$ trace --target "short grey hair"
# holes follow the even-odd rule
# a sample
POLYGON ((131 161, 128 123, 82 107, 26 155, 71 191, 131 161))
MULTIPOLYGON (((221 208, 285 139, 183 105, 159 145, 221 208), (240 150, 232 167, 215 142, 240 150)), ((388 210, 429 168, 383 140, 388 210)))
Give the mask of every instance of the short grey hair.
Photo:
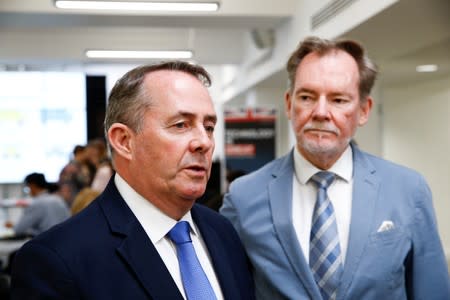
POLYGON ((377 67, 366 54, 362 45, 355 41, 351 40, 329 40, 311 36, 306 38, 302 41, 291 55, 286 65, 286 67, 288 74, 290 92, 292 92, 295 82, 297 69, 304 57, 311 53, 316 53, 321 56, 337 50, 344 51, 353 57, 358 66, 360 82, 359 83, 359 90, 360 100, 363 101, 369 96, 377 75, 378 71, 377 67))
POLYGON ((211 86, 211 79, 209 73, 201 66, 182 61, 168 61, 155 64, 145 65, 134 68, 121 77, 116 83, 112 89, 108 99, 108 103, 104 123, 104 127, 106 139, 108 140, 107 132, 114 123, 121 123, 127 126, 136 132, 140 131, 142 126, 145 112, 151 107, 152 103, 147 91, 143 87, 143 83, 146 75, 152 72, 163 70, 180 71, 190 74, 197 78, 205 87, 211 86))

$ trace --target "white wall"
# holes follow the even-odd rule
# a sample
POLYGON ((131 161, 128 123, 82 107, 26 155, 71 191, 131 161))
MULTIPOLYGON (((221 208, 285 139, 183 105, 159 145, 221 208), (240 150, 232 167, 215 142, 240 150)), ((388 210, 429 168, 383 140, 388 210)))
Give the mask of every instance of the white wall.
POLYGON ((442 241, 448 257, 450 257, 450 77, 439 80, 384 89, 383 109, 384 113, 383 152, 385 158, 417 170, 425 177, 429 184, 433 194, 436 213, 442 241))
POLYGON ((372 109, 369 116, 369 121, 362 127, 358 128, 357 133, 356 131, 355 139, 361 149, 372 154, 380 156, 382 155, 382 110, 383 100, 381 94, 381 88, 377 85, 375 85, 372 91, 371 95, 373 99, 373 104, 372 109))

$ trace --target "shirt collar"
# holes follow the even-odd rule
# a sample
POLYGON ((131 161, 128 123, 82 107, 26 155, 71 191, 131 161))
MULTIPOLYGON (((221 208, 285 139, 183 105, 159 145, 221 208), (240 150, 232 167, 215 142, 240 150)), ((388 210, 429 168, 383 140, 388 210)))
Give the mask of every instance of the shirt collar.
MULTIPOLYGON (((144 198, 138 193, 116 172, 114 179, 114 181, 120 194, 123 198, 146 232, 153 244, 157 243, 166 236, 166 235, 178 221, 173 219, 165 214, 150 201, 144 198)), ((186 221, 190 224, 191 232, 197 236, 197 230, 192 218, 190 210, 179 221, 186 221)))
MULTIPOLYGON (((316 167, 302 156, 296 147, 294 147, 294 168, 296 177, 298 181, 302 184, 306 184, 313 175, 321 170, 316 167)), ((327 171, 333 172, 340 178, 346 181, 346 182, 350 182, 352 178, 353 168, 352 149, 349 145, 344 152, 338 160, 327 171)))

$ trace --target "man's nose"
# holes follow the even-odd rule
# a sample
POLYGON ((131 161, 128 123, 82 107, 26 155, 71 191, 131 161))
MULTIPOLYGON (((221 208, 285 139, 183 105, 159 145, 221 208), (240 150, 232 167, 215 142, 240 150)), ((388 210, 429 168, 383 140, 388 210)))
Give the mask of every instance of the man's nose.
POLYGON ((313 116, 316 118, 324 119, 329 118, 329 112, 330 114, 329 107, 330 109, 329 104, 326 98, 324 97, 320 97, 316 103, 313 110, 313 116))
POLYGON ((209 151, 214 145, 214 140, 212 134, 207 131, 202 125, 200 129, 200 127, 195 129, 194 132, 190 145, 191 151, 196 152, 201 152, 203 153, 209 151))

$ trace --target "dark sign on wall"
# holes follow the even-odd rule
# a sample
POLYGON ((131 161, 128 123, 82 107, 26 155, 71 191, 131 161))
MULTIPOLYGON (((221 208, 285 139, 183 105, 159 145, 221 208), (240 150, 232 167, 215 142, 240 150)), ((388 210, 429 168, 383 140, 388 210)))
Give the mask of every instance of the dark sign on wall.
POLYGON ((86 101, 87 123, 87 140, 89 141, 98 138, 105 138, 104 130, 103 122, 105 117, 106 103, 106 76, 94 76, 86 75, 86 101))
POLYGON ((226 165, 229 170, 242 170, 248 173, 257 169, 275 158, 275 132, 276 110, 263 108, 248 108, 234 109, 230 108, 225 110, 225 153, 226 165))

